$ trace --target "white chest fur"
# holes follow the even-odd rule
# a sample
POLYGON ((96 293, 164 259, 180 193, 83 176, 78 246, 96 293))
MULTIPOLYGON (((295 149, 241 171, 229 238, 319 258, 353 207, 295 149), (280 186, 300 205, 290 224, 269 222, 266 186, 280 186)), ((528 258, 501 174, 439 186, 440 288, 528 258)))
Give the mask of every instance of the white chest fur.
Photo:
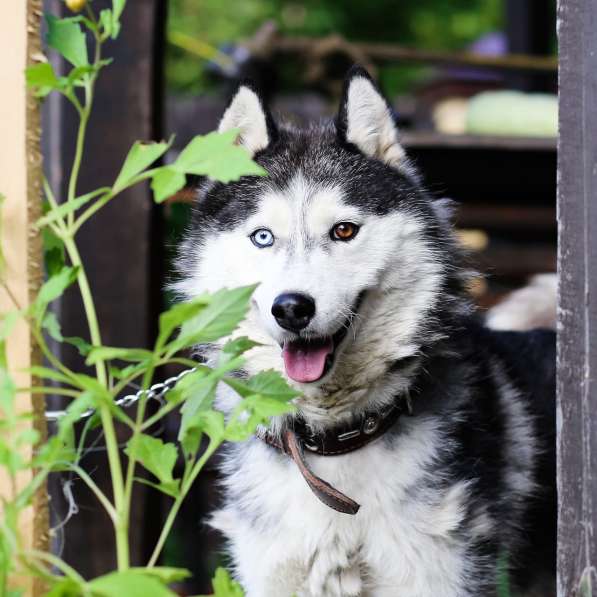
POLYGON ((464 540, 456 532, 463 521, 467 488, 463 482, 441 489, 424 488, 426 467, 433 459, 442 440, 432 419, 402 419, 400 434, 390 443, 381 439, 351 454, 333 457, 307 456, 315 473, 360 503, 362 509, 354 516, 338 513, 325 506, 313 495, 292 461, 264 444, 256 441, 243 446, 240 455, 225 464, 228 471, 227 484, 233 495, 228 505, 213 516, 213 524, 228 537, 238 577, 250 597, 439 597, 457 597, 468 595, 464 540))

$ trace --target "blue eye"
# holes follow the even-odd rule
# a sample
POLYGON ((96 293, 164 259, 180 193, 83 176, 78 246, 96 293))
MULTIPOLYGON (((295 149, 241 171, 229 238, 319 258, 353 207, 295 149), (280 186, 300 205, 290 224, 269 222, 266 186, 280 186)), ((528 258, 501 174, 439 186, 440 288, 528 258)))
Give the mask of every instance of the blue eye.
POLYGON ((250 238, 254 245, 260 248, 264 248, 272 246, 274 242, 274 235, 270 230, 265 228, 261 228, 253 232, 250 236, 250 238))

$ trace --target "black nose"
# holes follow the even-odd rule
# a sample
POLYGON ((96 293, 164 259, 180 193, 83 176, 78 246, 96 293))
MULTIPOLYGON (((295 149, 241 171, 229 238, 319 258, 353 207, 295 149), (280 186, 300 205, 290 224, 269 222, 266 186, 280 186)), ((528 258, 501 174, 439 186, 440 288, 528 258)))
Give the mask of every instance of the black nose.
POLYGON ((297 332, 307 327, 309 323, 315 314, 315 301, 308 295, 297 293, 283 293, 274 299, 271 311, 277 322, 281 327, 287 330, 297 332))

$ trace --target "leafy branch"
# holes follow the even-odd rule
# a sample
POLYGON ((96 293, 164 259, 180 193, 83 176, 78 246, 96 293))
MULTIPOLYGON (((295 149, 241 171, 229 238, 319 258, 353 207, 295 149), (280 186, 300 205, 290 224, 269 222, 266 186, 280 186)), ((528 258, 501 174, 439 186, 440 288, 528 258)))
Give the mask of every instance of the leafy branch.
MULTIPOLYGON (((173 595, 167 585, 189 575, 184 569, 157 567, 158 559, 182 503, 207 462, 223 441, 243 441, 252 435, 258 425, 267 425, 271 417, 291 411, 291 401, 297 395, 276 372, 269 371, 241 380, 232 374, 243 367, 245 353, 258 345, 244 337, 229 338, 247 314, 254 287, 227 289, 174 306, 160 316, 158 335, 152 349, 108 347, 102 344, 101 328, 88 276, 75 239, 86 222, 130 187, 148 181, 158 204, 185 186, 187 175, 202 175, 222 182, 267 174, 236 141, 237 131, 196 136, 171 164, 160 165, 173 140, 133 144, 113 184, 80 194, 79 177, 85 158, 85 141, 99 75, 112 62, 101 54, 105 41, 118 37, 126 0, 112 0, 112 6, 97 14, 86 0, 66 0, 66 5, 78 14, 64 19, 47 14, 47 44, 70 64, 69 72, 59 77, 48 61, 27 68, 26 82, 41 100, 51 93, 60 93, 71 103, 79 118, 74 155, 65 197, 57 197, 48 180, 43 181, 45 212, 34 228, 44 238, 47 278, 34 301, 28 306, 17 305, 0 319, 0 464, 10 480, 11 494, 3 499, 0 520, 0 594, 11 594, 9 574, 27 574, 41 576, 51 587, 49 595, 87 595, 107 597, 132 593, 152 596, 173 595), (68 470, 86 483, 113 523, 117 570, 89 581, 54 554, 26 549, 19 528, 19 518, 38 490, 43 490, 49 473, 68 470), (130 567, 129 527, 134 483, 144 483, 172 498, 171 507, 148 564, 142 568, 130 567), (192 368, 166 396, 166 403, 155 413, 147 417, 148 393, 142 393, 133 418, 115 401, 130 383, 141 380, 142 389, 149 388, 158 369, 173 362, 192 368), (49 366, 33 365, 28 372, 41 382, 37 386, 18 388, 12 379, 5 342, 19 320, 25 321, 49 366), (44 445, 39 445, 39 435, 30 426, 31 415, 18 409, 19 394, 57 394, 70 401, 54 433, 44 445), (107 496, 80 464, 89 430, 99 425, 106 443, 113 493, 107 496), (76 283, 87 321, 88 339, 65 337, 51 304, 76 283), (46 337, 76 346, 88 365, 94 367, 94 376, 69 369, 50 349, 46 337), (166 443, 150 434, 151 427, 176 409, 182 414, 177 443, 166 443), (222 344, 220 358, 213 366, 199 365, 184 356, 184 352, 198 344, 222 344), (214 407, 215 390, 223 383, 238 394, 238 405, 228 418, 214 407), (123 468, 116 433, 117 421, 129 431, 123 468), (90 413, 79 439, 75 441, 75 427, 82 416, 90 413), (30 481, 24 485, 17 480, 23 470, 31 470, 30 481), (139 465, 150 475, 150 479, 137 477, 139 465), (183 464, 179 478, 175 471, 179 459, 183 464), (208 446, 202 449, 204 436, 208 446)), ((241 597, 241 587, 220 569, 213 583, 217 597, 241 597)))

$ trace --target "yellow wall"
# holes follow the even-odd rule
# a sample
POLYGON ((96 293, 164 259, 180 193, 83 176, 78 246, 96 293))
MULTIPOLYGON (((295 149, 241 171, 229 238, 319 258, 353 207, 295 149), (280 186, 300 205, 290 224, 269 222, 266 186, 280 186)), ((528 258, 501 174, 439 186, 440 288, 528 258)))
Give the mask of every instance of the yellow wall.
MULTIPOLYGON (((31 235, 30 221, 39 214, 39 139, 38 112, 35 100, 29 97, 26 90, 24 71, 29 58, 39 51, 39 3, 35 0, 5 0, 10 5, 0 20, 0 140, 0 193, 6 197, 2 211, 2 248, 7 263, 3 277, 14 297, 21 306, 25 306, 38 283, 41 271, 38 239, 31 235)), ((32 350, 28 328, 21 322, 12 333, 7 343, 9 363, 18 386, 27 387, 31 385, 29 375, 21 371, 31 364, 32 350)), ((44 508, 41 501, 36 504, 42 506, 25 512, 20 524, 27 545, 40 547, 40 537, 46 536, 44 508)), ((0 287, 0 313, 15 308, 6 291, 0 287)), ((33 411, 34 406, 29 395, 19 395, 19 407, 24 411, 33 411)), ((38 592, 29 579, 14 579, 19 586, 27 589, 29 595, 38 592)), ((0 494, 9 491, 6 478, 0 468, 0 494)), ((25 472, 19 482, 28 481, 30 473, 25 472)), ((36 404, 38 412, 42 405, 36 404)))

